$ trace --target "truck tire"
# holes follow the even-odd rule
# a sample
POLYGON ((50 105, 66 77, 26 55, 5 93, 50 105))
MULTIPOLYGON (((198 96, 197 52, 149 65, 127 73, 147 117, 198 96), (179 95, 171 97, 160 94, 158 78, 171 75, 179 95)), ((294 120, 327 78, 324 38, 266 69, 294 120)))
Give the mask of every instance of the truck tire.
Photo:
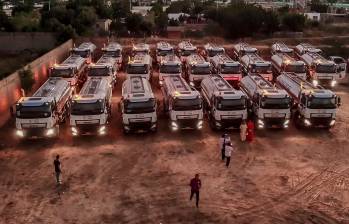
POLYGON ((301 119, 299 111, 298 113, 297 111, 294 115, 294 123, 296 128, 299 129, 303 128, 302 120, 301 119))

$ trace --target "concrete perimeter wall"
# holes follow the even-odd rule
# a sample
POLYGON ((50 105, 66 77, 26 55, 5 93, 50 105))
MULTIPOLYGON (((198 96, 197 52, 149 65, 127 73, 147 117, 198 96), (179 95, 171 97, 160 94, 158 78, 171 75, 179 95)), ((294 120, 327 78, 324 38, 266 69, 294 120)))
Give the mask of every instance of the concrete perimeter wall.
MULTIPOLYGON (((48 68, 56 62, 58 63, 64 60, 69 54, 69 52, 73 44, 73 40, 68 40, 68 41, 59 46, 40 57, 28 64, 24 68, 26 69, 30 68, 34 74, 35 83, 32 92, 33 92, 39 88, 46 80, 48 76, 48 68)), ((18 70, 10 75, 6 78, 0 81, 0 128, 9 120, 11 116, 10 111, 10 107, 14 105, 18 100, 21 96, 21 87, 19 75, 18 70)))
POLYGON ((0 53, 12 54, 17 53, 24 51, 39 51, 51 49, 55 47, 56 43, 56 38, 55 33, 39 32, 0 32, 0 53))

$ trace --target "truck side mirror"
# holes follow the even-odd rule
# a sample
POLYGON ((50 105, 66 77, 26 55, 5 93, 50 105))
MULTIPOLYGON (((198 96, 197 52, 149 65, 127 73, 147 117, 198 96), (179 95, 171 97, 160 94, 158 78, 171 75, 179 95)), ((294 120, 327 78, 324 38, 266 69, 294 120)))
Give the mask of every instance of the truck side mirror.
POLYGON ((16 115, 16 105, 12 105, 9 109, 10 109, 10 114, 13 119, 16 115))
POLYGON ((337 104, 339 108, 341 105, 341 97, 338 97, 337 100, 337 104))

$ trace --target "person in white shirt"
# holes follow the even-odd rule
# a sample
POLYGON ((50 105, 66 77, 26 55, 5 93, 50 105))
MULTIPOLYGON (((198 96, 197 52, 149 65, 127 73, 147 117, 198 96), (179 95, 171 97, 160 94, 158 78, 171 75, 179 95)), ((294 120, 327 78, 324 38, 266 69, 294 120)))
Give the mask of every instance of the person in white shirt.
POLYGON ((227 167, 229 167, 231 156, 232 151, 234 150, 232 145, 230 141, 229 143, 226 144, 225 149, 226 166, 227 167))
POLYGON ((219 146, 221 151, 222 161, 224 161, 225 157, 225 145, 231 141, 229 135, 227 134, 223 134, 220 139, 219 142, 219 146))

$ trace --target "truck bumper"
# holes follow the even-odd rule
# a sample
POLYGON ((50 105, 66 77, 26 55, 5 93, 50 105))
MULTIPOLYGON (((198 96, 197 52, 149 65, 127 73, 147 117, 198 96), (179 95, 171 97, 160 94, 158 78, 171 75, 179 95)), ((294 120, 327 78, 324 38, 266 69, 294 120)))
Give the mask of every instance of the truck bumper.
POLYGON ((203 120, 197 119, 181 119, 179 120, 173 120, 170 122, 170 126, 172 131, 176 131, 180 129, 195 129, 199 130, 202 129, 203 125, 203 120))
POLYGON ((242 122, 242 118, 237 118, 239 119, 227 119, 217 120, 213 121, 215 122, 214 124, 216 128, 216 129, 220 130, 229 129, 235 129, 240 128, 241 122, 242 122))
POLYGON ((156 131, 157 129, 157 122, 153 122, 150 121, 146 122, 131 122, 128 124, 124 124, 124 131, 127 133, 131 132, 146 131, 156 131))
POLYGON ((90 135, 102 135, 100 136, 106 135, 107 131, 107 129, 106 125, 96 124, 85 124, 83 125, 72 126, 71 128, 71 132, 73 136, 90 135))
POLYGON ((16 129, 16 131, 15 133, 17 137, 22 139, 39 138, 50 138, 57 137, 59 134, 59 129, 58 127, 55 127, 51 128, 34 128, 20 129, 16 129))
POLYGON ((335 119, 331 117, 327 118, 317 117, 313 117, 309 119, 304 118, 303 121, 305 127, 325 128, 329 128, 334 126, 336 121, 335 119))
POLYGON ((266 118, 262 119, 258 118, 256 122, 256 126, 258 129, 269 128, 288 128, 290 120, 286 118, 266 118))

